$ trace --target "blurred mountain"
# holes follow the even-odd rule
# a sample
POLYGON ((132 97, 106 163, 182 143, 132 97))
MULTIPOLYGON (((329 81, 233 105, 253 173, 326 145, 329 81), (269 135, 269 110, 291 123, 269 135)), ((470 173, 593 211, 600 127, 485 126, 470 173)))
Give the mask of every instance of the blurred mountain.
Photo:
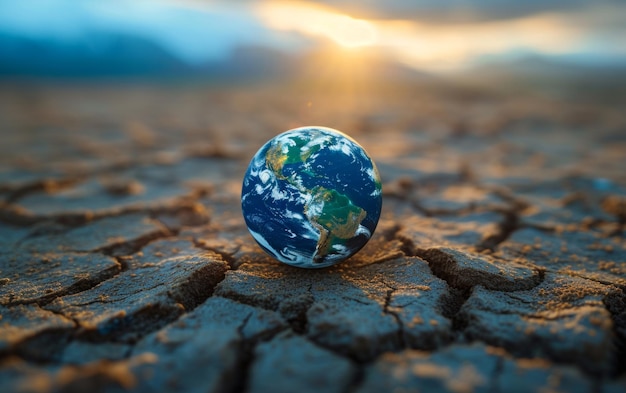
POLYGON ((522 93, 533 92, 547 93, 558 96, 586 100, 626 100, 626 62, 617 60, 613 62, 595 62, 591 59, 573 59, 566 57, 548 57, 536 55, 530 55, 524 57, 505 60, 490 59, 464 71, 454 76, 454 81, 467 86, 476 86, 487 87, 492 90, 518 91, 522 93))
POLYGON ((467 72, 476 75, 481 75, 498 80, 519 80, 532 79, 540 83, 550 82, 555 83, 575 83, 587 80, 592 80, 596 83, 604 81, 610 84, 625 84, 626 80, 622 77, 626 74, 626 62, 622 61, 594 63, 592 59, 572 59, 565 57, 530 55, 524 57, 507 60, 495 60, 486 62, 471 69, 467 72))
POLYGON ((91 33, 85 36, 79 41, 29 38, 5 33, 0 35, 0 78, 65 78, 138 77, 144 78, 163 77, 191 77, 251 79, 263 78, 288 73, 296 67, 293 60, 287 55, 279 51, 261 47, 238 47, 223 59, 191 64, 181 59, 154 41, 139 36, 116 33, 91 33))
POLYGON ((189 63, 156 41, 136 35, 113 32, 92 32, 77 39, 67 40, 46 37, 36 38, 0 33, 0 78, 13 80, 42 79, 87 79, 112 78, 163 80, 193 78, 219 83, 246 83, 252 81, 272 82, 277 80, 296 79, 313 83, 326 80, 325 86, 356 83, 373 85, 377 84, 415 82, 441 84, 443 80, 468 86, 486 86, 493 90, 512 89, 554 92, 561 94, 578 94, 616 96, 626 93, 626 62, 607 63, 581 59, 533 56, 504 59, 496 57, 488 58, 474 67, 455 74, 429 74, 405 65, 375 50, 343 51, 331 45, 300 53, 288 52, 262 46, 237 46, 223 57, 198 63, 189 63))
POLYGON ((63 41, 31 38, 6 34, 0 36, 0 76, 80 77, 167 74, 179 72, 185 69, 185 65, 161 47, 153 42, 136 36, 117 34, 103 34, 93 33, 79 41, 63 41))
POLYGON ((200 78, 214 81, 239 82, 293 78, 316 80, 356 80, 360 79, 401 80, 420 78, 426 75, 383 56, 372 53, 366 53, 356 58, 353 52, 346 54, 330 46, 303 53, 284 52, 280 50, 261 46, 241 45, 236 47, 225 57, 200 63, 188 63, 156 42, 139 36, 108 32, 96 33, 92 32, 78 40, 65 40, 42 38, 37 39, 8 34, 0 34, 0 78, 9 79, 87 79, 110 78, 200 78))

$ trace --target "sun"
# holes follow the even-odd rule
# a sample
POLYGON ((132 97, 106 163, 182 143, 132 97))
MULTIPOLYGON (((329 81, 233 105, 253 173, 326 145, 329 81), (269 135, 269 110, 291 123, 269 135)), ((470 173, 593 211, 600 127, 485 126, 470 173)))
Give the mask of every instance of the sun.
POLYGON ((307 3, 268 2, 260 5, 257 9, 260 17, 268 26, 277 30, 290 31, 295 31, 312 36, 322 36, 330 39, 345 48, 354 48, 372 45, 377 42, 377 32, 374 24, 362 19, 357 19, 341 13, 334 12, 324 7, 315 4, 307 3))
POLYGON ((318 28, 334 41, 344 47, 351 48, 373 45, 376 41, 376 30, 372 24, 364 20, 355 19, 345 15, 335 15, 333 16, 328 16, 323 20, 319 21, 318 28))

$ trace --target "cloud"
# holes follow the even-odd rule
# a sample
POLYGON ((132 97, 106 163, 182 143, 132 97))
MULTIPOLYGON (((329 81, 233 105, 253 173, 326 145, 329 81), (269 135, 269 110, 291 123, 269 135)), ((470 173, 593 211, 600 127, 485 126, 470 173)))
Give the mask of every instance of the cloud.
POLYGON ((389 0, 385 1, 371 0, 323 0, 319 2, 356 17, 372 19, 408 19, 425 23, 459 23, 518 18, 544 12, 565 11, 574 10, 586 5, 617 4, 619 0, 596 0, 592 2, 585 0, 389 0))
POLYGON ((626 58, 626 41, 615 38, 626 36, 626 26, 623 22, 626 11, 626 6, 608 5, 583 8, 566 12, 539 13, 513 19, 449 24, 443 23, 435 24, 404 20, 380 20, 375 23, 379 26, 380 43, 389 49, 397 59, 410 66, 421 69, 437 70, 458 69, 480 62, 502 59, 518 59, 530 56, 540 56, 575 60, 579 62, 600 64, 604 62, 624 62, 626 58))
MULTIPOLYGON (((536 55, 600 64, 604 62, 624 62, 626 58, 626 23, 626 3, 608 0, 597 0, 592 3, 581 0, 531 0, 525 1, 497 0, 391 0, 384 2, 369 0, 324 0, 325 6, 311 1, 278 1, 106 0, 0 0, 0 63, 18 58, 15 51, 23 51, 23 58, 42 66, 36 59, 39 49, 63 65, 82 59, 105 67, 108 63, 93 58, 131 63, 141 60, 141 47, 146 50, 146 62, 159 62, 150 58, 174 58, 192 68, 217 63, 235 69, 242 64, 241 57, 233 56, 239 49, 254 47, 285 58, 335 43, 347 51, 359 47, 374 51, 386 58, 414 68, 436 71, 461 68, 476 62, 536 55)), ((255 67, 255 61, 250 62, 243 67, 255 67)), ((15 70, 22 66, 15 60, 15 70)))

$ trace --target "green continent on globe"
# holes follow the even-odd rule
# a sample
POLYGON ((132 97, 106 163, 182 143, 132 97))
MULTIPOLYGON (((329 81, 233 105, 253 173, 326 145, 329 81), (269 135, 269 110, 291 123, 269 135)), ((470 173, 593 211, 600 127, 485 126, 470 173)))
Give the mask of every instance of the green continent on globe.
POLYGON ((320 235, 314 256, 314 261, 322 261, 335 244, 342 243, 341 240, 346 240, 354 237, 361 223, 368 213, 361 208, 353 204, 348 197, 334 190, 330 190, 319 186, 311 190, 313 197, 311 201, 305 206, 305 213, 314 227, 319 230, 320 235), (313 206, 320 207, 320 209, 312 209, 313 206))
MULTIPOLYGON (((297 136, 289 139, 294 142, 296 146, 291 146, 287 145, 287 152, 283 153, 283 143, 277 143, 268 150, 266 154, 266 161, 269 167, 279 179, 286 180, 286 177, 283 175, 282 170, 285 164, 304 163, 311 155, 320 150, 320 145, 307 146, 308 140, 297 136)), ((299 185, 291 183, 295 186, 299 187, 299 185)))
POLYGON ((336 191, 319 186, 309 189, 305 188, 301 183, 294 178, 288 178, 283 173, 283 167, 287 164, 304 163, 313 154, 321 149, 319 144, 307 146, 314 135, 309 138, 302 138, 298 136, 290 138, 294 145, 288 145, 285 153, 283 143, 275 143, 266 153, 266 161, 268 166, 278 179, 286 181, 301 192, 312 196, 311 200, 305 205, 305 215, 311 223, 320 233, 313 260, 320 263, 336 244, 342 244, 344 240, 350 239, 355 236, 360 225, 367 215, 365 210, 353 204, 348 197, 336 191))

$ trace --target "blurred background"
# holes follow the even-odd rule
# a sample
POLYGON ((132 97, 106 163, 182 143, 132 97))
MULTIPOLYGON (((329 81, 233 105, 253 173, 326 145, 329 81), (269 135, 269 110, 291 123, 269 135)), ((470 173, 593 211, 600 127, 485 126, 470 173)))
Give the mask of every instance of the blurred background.
POLYGON ((296 1, 129 0, 0 0, 0 77, 6 80, 76 79, 167 80, 193 79, 219 83, 236 83, 292 79, 305 80, 362 80, 374 83, 435 76, 439 78, 485 78, 490 82, 514 77, 533 78, 539 85, 590 78, 607 81, 608 88, 621 83, 626 69, 626 2, 619 0, 527 0, 420 0, 360 1, 352 0, 296 1))
POLYGON ((423 171, 476 171, 487 177, 512 177, 517 170, 525 176, 563 176, 562 170, 626 180, 620 162, 626 161, 626 2, 622 0, 387 0, 264 1, 160 0, 0 0, 0 179, 18 187, 34 179, 71 177, 96 170, 155 160, 175 161, 193 155, 238 157, 244 162, 270 137, 288 129, 305 125, 322 125, 340 129, 357 138, 373 156, 397 166, 400 159, 420 160, 405 164, 423 171))

